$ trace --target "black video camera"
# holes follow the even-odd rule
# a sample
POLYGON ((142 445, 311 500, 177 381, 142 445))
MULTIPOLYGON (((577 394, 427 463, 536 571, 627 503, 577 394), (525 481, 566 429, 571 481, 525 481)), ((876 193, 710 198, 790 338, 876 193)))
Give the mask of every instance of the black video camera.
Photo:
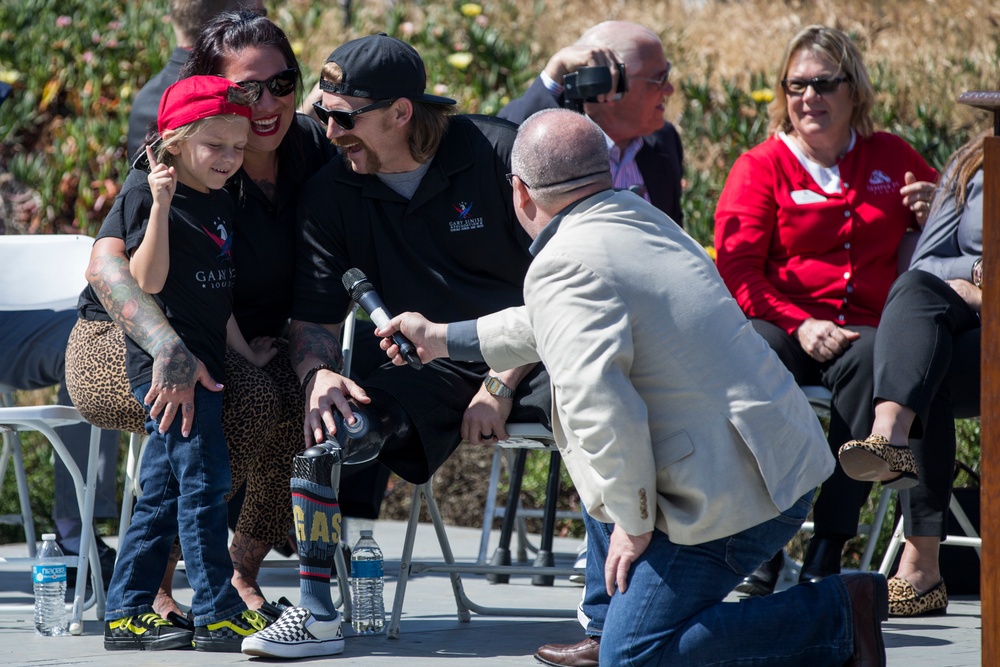
MULTIPOLYGON (((601 66, 587 66, 565 75, 564 80, 564 89, 565 107, 582 113, 584 102, 597 102, 597 95, 609 93, 612 88, 612 78, 609 68, 601 66)), ((616 97, 623 95, 629 89, 624 64, 616 64, 619 73, 616 97)))

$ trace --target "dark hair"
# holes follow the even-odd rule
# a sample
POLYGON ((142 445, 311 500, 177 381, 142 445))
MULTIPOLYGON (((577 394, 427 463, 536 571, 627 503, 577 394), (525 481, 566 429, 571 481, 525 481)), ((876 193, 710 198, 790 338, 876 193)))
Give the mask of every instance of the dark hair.
MULTIPOLYGON (((246 10, 221 13, 202 30, 194 45, 187 61, 180 71, 180 78, 196 75, 218 75, 222 73, 224 59, 230 54, 251 47, 274 47, 282 54, 287 67, 299 69, 298 62, 287 36, 274 22, 257 12, 246 10)), ((297 104, 303 88, 300 74, 296 92, 297 104)))

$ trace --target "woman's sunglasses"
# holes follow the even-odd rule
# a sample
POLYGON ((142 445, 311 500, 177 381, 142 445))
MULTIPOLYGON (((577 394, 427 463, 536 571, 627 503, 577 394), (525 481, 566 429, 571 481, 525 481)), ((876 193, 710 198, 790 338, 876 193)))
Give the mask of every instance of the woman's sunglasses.
POLYGON ((829 94, 835 92, 841 83, 849 81, 849 77, 844 76, 832 78, 794 79, 782 79, 781 84, 786 95, 790 97, 797 97, 805 94, 808 87, 812 87, 816 94, 820 95, 829 94))
POLYGON ((298 68, 288 68, 263 81, 247 80, 236 83, 247 92, 252 104, 259 100, 265 88, 275 97, 285 97, 294 91, 298 80, 298 68))
POLYGON ((313 108, 319 120, 324 126, 328 125, 328 120, 332 118, 336 124, 345 130, 352 130, 355 125, 355 117, 367 112, 389 107, 397 100, 393 99, 384 99, 351 111, 335 110, 328 109, 317 102, 313 103, 313 108))

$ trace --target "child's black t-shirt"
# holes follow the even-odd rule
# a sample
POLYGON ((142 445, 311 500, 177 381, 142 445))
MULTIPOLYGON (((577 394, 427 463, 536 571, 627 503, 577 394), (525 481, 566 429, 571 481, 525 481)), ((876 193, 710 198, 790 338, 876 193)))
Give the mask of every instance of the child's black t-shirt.
MULTIPOLYGON (((232 291, 235 275, 231 254, 235 206, 230 194, 224 190, 213 190, 203 194, 179 182, 170 206, 169 221, 170 267, 162 292, 152 297, 157 300, 170 323, 190 351, 202 361, 213 378, 220 383, 225 381, 226 324, 232 311, 232 291)), ((144 183, 124 193, 125 246, 130 258, 144 237, 153 200, 149 185, 144 183)), ((152 358, 126 335, 126 367, 132 389, 152 380, 152 358)))

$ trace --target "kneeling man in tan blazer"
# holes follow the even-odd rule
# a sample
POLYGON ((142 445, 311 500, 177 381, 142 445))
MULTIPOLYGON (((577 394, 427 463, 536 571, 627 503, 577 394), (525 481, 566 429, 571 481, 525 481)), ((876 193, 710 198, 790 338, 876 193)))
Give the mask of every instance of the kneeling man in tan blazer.
MULTIPOLYGON (((464 323, 434 324, 414 312, 399 315, 379 335, 400 331, 411 338, 424 362, 438 357, 483 358, 497 371, 541 360, 548 369, 553 387, 553 428, 558 447, 590 517, 586 530, 606 553, 604 580, 610 600, 598 646, 600 665, 724 665, 756 658, 769 665, 881 665, 886 660, 880 624, 887 616, 887 588, 880 574, 855 574, 799 585, 769 597, 722 602, 734 586, 793 537, 808 513, 814 490, 835 467, 816 417, 790 374, 742 314, 703 248, 661 212, 634 194, 611 190, 605 135, 588 118, 565 110, 547 110, 530 117, 520 128, 512 153, 514 204, 520 223, 534 240, 524 291, 526 305, 464 323)), ((388 338, 382 346, 396 363, 404 363, 388 338)), ((548 664, 580 664, 556 661, 538 654, 548 664)))

